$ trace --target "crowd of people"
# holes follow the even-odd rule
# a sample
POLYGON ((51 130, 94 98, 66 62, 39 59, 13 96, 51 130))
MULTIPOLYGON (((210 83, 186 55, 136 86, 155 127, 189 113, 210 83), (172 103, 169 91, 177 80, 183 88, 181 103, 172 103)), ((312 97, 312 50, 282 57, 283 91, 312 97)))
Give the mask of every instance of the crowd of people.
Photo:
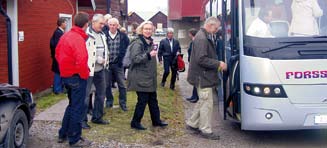
MULTIPOLYGON (((128 36, 125 28, 120 27, 118 19, 113 17, 109 14, 104 15, 95 13, 90 21, 88 13, 80 12, 74 16, 74 26, 64 34, 67 24, 65 19, 59 18, 57 22, 57 28, 50 40, 51 54, 53 61, 52 70, 54 73, 54 82, 53 90, 55 94, 63 93, 64 87, 67 91, 69 102, 64 115, 59 133, 58 142, 62 143, 68 140, 71 147, 80 146, 87 146, 92 143, 85 138, 81 138, 82 130, 91 128, 88 122, 87 114, 92 113, 91 123, 105 125, 111 123, 107 120, 103 119, 104 111, 104 107, 112 108, 114 98, 112 92, 112 84, 116 82, 118 86, 119 96, 119 106, 124 111, 129 111, 126 103, 127 97, 127 91, 135 91, 137 95, 137 101, 133 116, 130 123, 131 128, 138 130, 146 130, 147 128, 142 125, 141 122, 147 104, 149 108, 153 126, 166 127, 168 124, 160 118, 160 111, 157 98, 157 60, 163 66, 164 71, 160 86, 165 87, 167 77, 171 71, 170 89, 174 91, 176 78, 178 74, 176 64, 176 59, 177 55, 181 54, 181 48, 178 40, 174 38, 174 29, 168 28, 166 38, 161 40, 159 46, 155 46, 152 36, 155 28, 151 21, 146 21, 140 24, 132 24, 132 35, 128 36), (94 100, 91 100, 90 95, 93 85, 95 88, 95 95, 94 100), (127 55, 129 59, 130 63, 127 68, 124 62, 127 55), (125 72, 128 68, 127 78, 125 78, 125 72)), ((191 29, 189 32, 192 39, 189 50, 189 59, 190 67, 188 71, 188 82, 194 86, 193 95, 188 100, 196 104, 193 115, 186 123, 188 128, 197 132, 203 137, 211 139, 217 139, 220 137, 212 133, 211 126, 211 118, 214 94, 213 90, 218 84, 218 72, 221 70, 226 70, 226 64, 217 58, 216 43, 215 35, 220 26, 220 22, 216 17, 211 17, 206 20, 204 27, 199 30, 191 29)))

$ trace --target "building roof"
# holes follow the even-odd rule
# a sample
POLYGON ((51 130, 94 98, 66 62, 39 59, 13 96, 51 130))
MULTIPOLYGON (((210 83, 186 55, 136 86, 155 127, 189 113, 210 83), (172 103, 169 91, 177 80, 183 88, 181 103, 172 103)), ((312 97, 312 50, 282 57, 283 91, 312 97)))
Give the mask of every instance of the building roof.
POLYGON ((159 11, 155 14, 149 19, 147 20, 151 20, 158 15, 161 14, 167 17, 167 15, 160 11, 159 11))

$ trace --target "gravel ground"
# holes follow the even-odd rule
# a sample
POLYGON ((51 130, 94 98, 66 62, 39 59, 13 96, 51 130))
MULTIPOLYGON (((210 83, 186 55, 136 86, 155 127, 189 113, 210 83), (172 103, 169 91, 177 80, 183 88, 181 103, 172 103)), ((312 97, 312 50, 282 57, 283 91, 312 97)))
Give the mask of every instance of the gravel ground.
MULTIPOLYGON (((310 147, 327 148, 327 130, 282 131, 276 132, 259 132, 241 131, 239 125, 236 124, 229 121, 223 121, 218 111, 217 101, 215 101, 213 120, 213 130, 221 136, 220 140, 209 140, 201 138, 199 135, 195 135, 184 129, 180 129, 186 131, 185 135, 175 139, 169 139, 153 141, 150 143, 142 145, 138 144, 126 144, 110 140, 99 143, 93 143, 92 148, 134 148, 143 147, 147 148, 158 147, 156 148, 165 147, 170 147, 207 148, 274 148, 278 147, 285 148, 306 148, 310 147)), ((56 141, 58 136, 57 132, 60 127, 60 122, 51 122, 35 121, 30 130, 30 135, 27 146, 29 148, 61 148, 68 147, 68 143, 62 144, 58 144, 56 141)), ((186 72, 180 74, 178 84, 180 88, 181 95, 185 98, 191 96, 192 87, 186 81, 186 72)), ((194 104, 184 101, 185 117, 186 119, 190 117, 194 104)))

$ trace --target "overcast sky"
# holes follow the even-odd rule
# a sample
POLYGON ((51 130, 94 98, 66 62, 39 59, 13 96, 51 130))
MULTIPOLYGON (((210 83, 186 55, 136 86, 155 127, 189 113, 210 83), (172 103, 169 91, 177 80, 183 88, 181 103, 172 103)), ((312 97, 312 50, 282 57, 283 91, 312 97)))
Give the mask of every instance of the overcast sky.
POLYGON ((159 10, 166 14, 167 14, 167 10, 168 0, 128 0, 128 11, 130 12, 132 11, 137 13, 142 12, 158 12, 159 10))

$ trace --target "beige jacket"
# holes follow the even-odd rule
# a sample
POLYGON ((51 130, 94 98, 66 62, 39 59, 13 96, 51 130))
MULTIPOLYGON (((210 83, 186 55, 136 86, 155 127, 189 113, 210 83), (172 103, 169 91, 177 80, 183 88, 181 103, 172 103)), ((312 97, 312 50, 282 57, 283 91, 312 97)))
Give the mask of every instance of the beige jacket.
POLYGON ((319 35, 319 29, 317 21, 317 17, 318 18, 323 15, 323 11, 320 7, 317 1, 318 0, 293 0, 292 7, 291 5, 292 15, 293 15, 289 31, 290 35, 294 34, 299 35, 310 36, 319 35))
MULTIPOLYGON (((94 76, 95 64, 97 60, 96 55, 96 45, 94 35, 93 36, 94 31, 88 27, 86 31, 88 38, 86 42, 86 47, 88 51, 88 65, 90 72, 90 76, 94 76)), ((105 46, 105 58, 104 60, 106 61, 104 66, 106 67, 104 68, 108 68, 109 64, 109 52, 106 40, 106 37, 104 33, 101 33, 101 37, 105 46)))

